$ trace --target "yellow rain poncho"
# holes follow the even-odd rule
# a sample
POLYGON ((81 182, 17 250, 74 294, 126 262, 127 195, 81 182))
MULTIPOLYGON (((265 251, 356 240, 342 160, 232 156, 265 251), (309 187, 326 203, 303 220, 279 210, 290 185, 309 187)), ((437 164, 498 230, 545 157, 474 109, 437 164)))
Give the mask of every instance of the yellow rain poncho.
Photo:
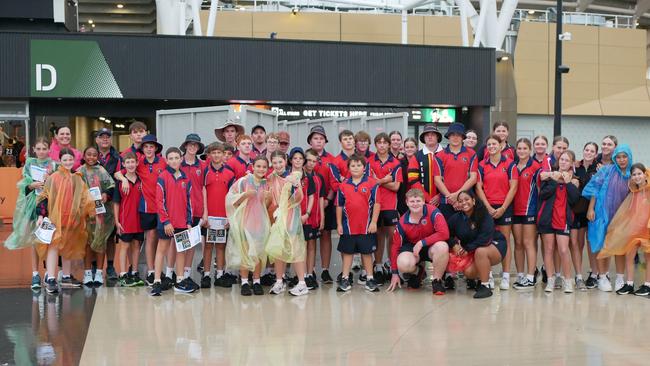
POLYGON ((249 174, 239 179, 231 187, 226 197, 226 211, 230 227, 226 247, 226 260, 228 268, 234 269, 245 268, 252 271, 259 262, 264 266, 266 261, 265 244, 268 237, 271 224, 268 215, 264 197, 268 189, 267 180, 256 181, 253 175, 249 174), (241 202, 239 206, 235 208, 234 203, 240 199, 248 191, 256 192, 254 196, 241 202))
POLYGON ((293 263, 305 261, 306 245, 302 228, 300 204, 302 199, 302 188, 295 189, 292 182, 300 182, 301 176, 301 172, 295 172, 284 178, 274 173, 269 179, 269 184, 271 189, 275 209, 273 213, 274 220, 268 240, 266 244, 266 251, 271 261, 278 260, 287 263, 293 263))
POLYGON ((95 216, 95 206, 87 185, 83 180, 80 173, 74 173, 60 166, 46 181, 43 191, 37 198, 37 208, 38 214, 47 213, 47 216, 56 228, 50 244, 37 243, 36 249, 40 258, 44 258, 49 245, 58 248, 59 254, 65 259, 75 260, 84 258, 86 249, 88 235, 86 225, 88 217, 95 216), (43 212, 42 205, 46 207, 47 212, 43 212))
POLYGON ((650 252, 650 170, 646 170, 645 174, 647 182, 646 186, 638 188, 631 180, 629 182, 630 192, 620 206, 609 225, 605 241, 605 245, 598 255, 598 259, 605 258, 616 255, 625 255, 639 244, 646 253, 650 252))
MULTIPOLYGON (((88 225, 88 233, 89 231, 88 243, 95 252, 104 252, 106 247, 107 241, 115 228, 115 223, 113 211, 113 204, 108 200, 104 205, 106 212, 102 214, 97 214, 95 222, 88 225)), ((98 164, 91 166, 85 164, 80 167, 79 171, 89 188, 98 187, 102 193, 106 193, 115 188, 114 181, 103 167, 98 164)))

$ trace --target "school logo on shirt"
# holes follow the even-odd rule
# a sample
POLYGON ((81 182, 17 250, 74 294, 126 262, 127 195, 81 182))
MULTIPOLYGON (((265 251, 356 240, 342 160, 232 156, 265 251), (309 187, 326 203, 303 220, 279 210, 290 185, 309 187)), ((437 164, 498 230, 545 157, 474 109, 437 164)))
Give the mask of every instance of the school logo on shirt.
POLYGON ((161 174, 162 173, 162 169, 160 168, 158 168, 158 174, 161 174))
POLYGON ((367 193, 367 187, 366 189, 365 187, 361 189, 362 194, 363 193, 367 193))
POLYGON ((428 220, 424 219, 422 220, 421 221, 422 226, 423 225, 427 225, 427 221, 428 220))
POLYGON ((504 167, 500 169, 502 169, 502 173, 503 171, 504 173, 508 170, 504 167))
POLYGON ((184 188, 186 187, 186 183, 185 182, 181 182, 181 187, 184 188))
POLYGON ((464 162, 468 162, 468 158, 466 157, 462 157, 462 161, 464 162))
POLYGON ((195 172, 197 176, 200 176, 201 174, 201 170, 199 169, 198 168, 195 172))
POLYGON ((525 173, 523 174, 524 178, 528 178, 529 177, 529 173, 525 173))

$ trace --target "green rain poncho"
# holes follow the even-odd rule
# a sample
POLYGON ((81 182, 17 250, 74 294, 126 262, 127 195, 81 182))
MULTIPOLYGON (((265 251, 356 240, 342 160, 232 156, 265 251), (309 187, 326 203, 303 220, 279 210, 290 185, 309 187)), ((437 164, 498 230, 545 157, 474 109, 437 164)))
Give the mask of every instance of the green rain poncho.
MULTIPOLYGON (((113 206, 110 202, 103 203, 106 211, 104 214, 97 214, 95 223, 88 224, 88 242, 92 249, 97 252, 101 252, 105 251, 107 240, 115 228, 115 223, 113 211, 113 206)), ((102 193, 107 193, 110 199, 111 193, 115 186, 114 180, 110 176, 106 170, 102 166, 98 164, 91 166, 84 164, 78 170, 81 174, 85 182, 89 188, 98 187, 102 193)))

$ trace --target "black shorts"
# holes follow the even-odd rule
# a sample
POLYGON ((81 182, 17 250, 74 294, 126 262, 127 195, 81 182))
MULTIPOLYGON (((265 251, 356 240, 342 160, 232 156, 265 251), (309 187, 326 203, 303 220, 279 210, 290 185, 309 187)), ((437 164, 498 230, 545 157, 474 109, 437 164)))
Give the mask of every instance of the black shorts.
POLYGON ((504 237, 502 235, 501 238, 496 240, 493 240, 492 243, 497 249, 500 252, 502 260, 506 258, 507 250, 507 243, 504 237))
POLYGON ((319 238, 321 234, 319 229, 311 226, 312 225, 302 225, 303 229, 304 237, 305 241, 314 240, 318 239, 319 238))
POLYGON ((399 214, 397 210, 382 210, 380 212, 377 224, 377 227, 396 226, 399 220, 399 214))
MULTIPOLYGON (((157 229, 159 239, 169 239, 173 240, 173 237, 170 237, 165 234, 164 230, 164 226, 161 224, 160 224, 157 229)), ((181 232, 187 230, 187 228, 182 228, 180 229, 174 229, 174 234, 180 233, 181 232)))
POLYGON ((156 229, 158 225, 158 215, 154 213, 144 213, 140 212, 139 214, 141 226, 144 231, 156 229))
POLYGON ((329 231, 338 229, 337 228, 336 217, 336 209, 335 205, 334 200, 331 200, 325 209, 324 212, 325 217, 324 228, 323 230, 329 231))
POLYGON ((587 228, 588 226, 589 221, 586 216, 586 213, 582 214, 578 214, 574 215, 574 219, 571 226, 571 229, 578 229, 587 228))
MULTIPOLYGON (((498 219, 494 219, 495 225, 500 226, 512 225, 513 223, 513 208, 512 203, 505 211, 503 215, 498 219)), ((496 209, 500 208, 503 205, 492 205, 493 208, 496 209)))
POLYGON ((538 226, 538 233, 541 234, 553 234, 565 236, 570 236, 570 229, 565 230, 561 230, 555 229, 551 227, 542 226, 538 226))
MULTIPOLYGON (((423 246, 420 251, 419 254, 419 261, 422 262, 427 261, 431 262, 432 260, 429 256, 428 251, 430 247, 423 246)), ((410 243, 403 243, 401 247, 399 248, 399 252, 400 254, 404 252, 413 252, 413 249, 415 245, 410 243)))
POLYGON ((445 203, 441 203, 438 208, 441 212, 446 220, 448 220, 457 212, 452 205, 445 203))
MULTIPOLYGON (((194 227, 199 224, 199 223, 201 219, 200 217, 193 217, 192 220, 192 226, 194 227)), ((202 227, 200 228, 201 232, 201 234, 204 238, 207 234, 207 229, 206 227, 202 227)))
POLYGON ((353 254, 357 253, 364 254, 370 254, 374 253, 377 247, 376 234, 349 235, 345 235, 345 234, 340 237, 337 248, 338 251, 344 254, 353 254))
POLYGON ((117 236, 119 240, 128 244, 135 240, 140 242, 141 244, 144 240, 144 234, 142 233, 124 233, 126 234, 119 235, 117 236))
POLYGON ((515 215, 512 220, 512 224, 529 225, 535 225, 536 223, 536 216, 531 216, 515 215))

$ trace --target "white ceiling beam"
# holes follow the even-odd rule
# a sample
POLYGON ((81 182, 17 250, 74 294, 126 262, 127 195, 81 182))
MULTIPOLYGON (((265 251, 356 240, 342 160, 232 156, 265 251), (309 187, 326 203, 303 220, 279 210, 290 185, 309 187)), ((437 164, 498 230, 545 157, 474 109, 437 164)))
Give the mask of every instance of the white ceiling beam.
POLYGON ((577 2, 576 11, 579 12, 583 12, 587 10, 590 4, 591 5, 593 2, 593 0, 578 0, 577 2))

